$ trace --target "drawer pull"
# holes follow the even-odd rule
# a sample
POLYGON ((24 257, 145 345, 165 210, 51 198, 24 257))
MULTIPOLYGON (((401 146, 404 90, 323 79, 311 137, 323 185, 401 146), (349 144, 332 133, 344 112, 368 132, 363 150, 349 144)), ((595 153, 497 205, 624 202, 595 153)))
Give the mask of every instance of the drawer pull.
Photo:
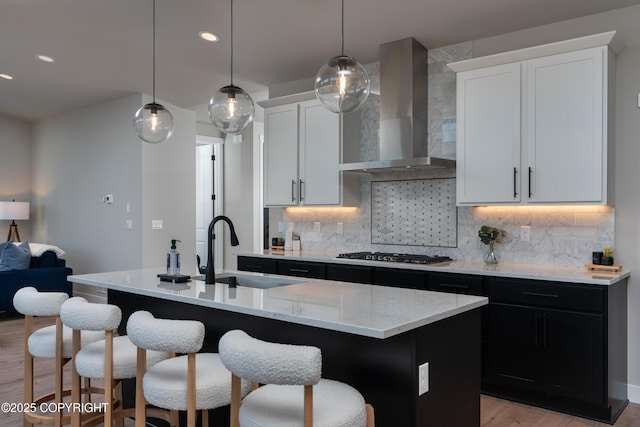
POLYGON ((259 269, 262 267, 259 265, 248 265, 248 264, 244 267, 251 269, 259 269))
POLYGON ((496 375, 503 377, 516 380, 521 381, 532 383, 535 381, 527 378, 525 378, 511 375, 499 373, 496 375))
POLYGON ((467 289, 470 287, 467 285, 453 284, 441 283, 437 286, 443 287, 456 288, 460 288, 467 289))
POLYGON ((292 272, 305 273, 309 273, 309 271, 310 270, 306 269, 290 268, 289 271, 292 272))
POLYGON ((556 294, 547 294, 543 293, 531 292, 523 291, 522 294, 524 295, 542 297, 555 298, 559 298, 560 296, 556 294))

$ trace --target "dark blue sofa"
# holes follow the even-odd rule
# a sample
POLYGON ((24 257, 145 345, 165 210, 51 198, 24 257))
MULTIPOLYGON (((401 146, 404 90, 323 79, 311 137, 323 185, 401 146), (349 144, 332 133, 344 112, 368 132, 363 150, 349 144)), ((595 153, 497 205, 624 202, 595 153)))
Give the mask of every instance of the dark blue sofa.
POLYGON ((24 270, 0 271, 0 311, 14 311, 13 301, 13 297, 16 291, 21 288, 26 286, 30 286, 34 287, 40 291, 52 291, 65 292, 71 296, 72 292, 72 284, 67 281, 67 276, 72 275, 72 269, 66 266, 65 260, 58 258, 55 252, 51 251, 46 251, 39 257, 32 257, 29 269, 24 270))

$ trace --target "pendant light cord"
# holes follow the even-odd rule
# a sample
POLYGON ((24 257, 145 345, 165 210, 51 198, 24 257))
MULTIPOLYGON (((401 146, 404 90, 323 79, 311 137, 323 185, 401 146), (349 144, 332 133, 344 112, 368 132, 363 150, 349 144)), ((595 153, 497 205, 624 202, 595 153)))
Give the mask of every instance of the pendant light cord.
POLYGON ((231 86, 233 86, 233 50, 234 52, 233 45, 233 0, 230 0, 231 9, 230 16, 231 20, 230 31, 230 40, 231 44, 230 55, 230 76, 231 86))
POLYGON ((344 56, 344 0, 342 0, 342 19, 341 34, 342 38, 341 45, 341 55, 344 56))
POLYGON ((156 0, 153 0, 153 23, 152 27, 153 31, 153 45, 152 43, 153 49, 153 76, 152 81, 153 99, 153 103, 156 103, 155 93, 156 81, 156 0))

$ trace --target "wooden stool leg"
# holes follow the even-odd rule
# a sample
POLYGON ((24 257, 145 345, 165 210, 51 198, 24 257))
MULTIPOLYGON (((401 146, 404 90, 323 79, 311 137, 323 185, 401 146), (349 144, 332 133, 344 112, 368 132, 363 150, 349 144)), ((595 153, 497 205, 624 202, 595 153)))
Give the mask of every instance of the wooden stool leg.
POLYGON ((105 369, 104 400, 106 404, 104 419, 104 426, 112 427, 113 415, 113 365, 112 361, 113 349, 113 331, 105 331, 105 369))
POLYGON ((201 412, 202 416, 201 417, 202 421, 201 425, 203 426, 201 427, 208 427, 209 425, 209 419, 208 414, 209 416, 209 412, 207 409, 203 409, 201 412))
POLYGON ((146 400, 144 396, 143 385, 143 377, 146 370, 146 350, 142 348, 137 348, 137 365, 136 380, 135 403, 135 427, 145 427, 146 421, 146 400))
MULTIPOLYGON (((122 387, 122 381, 118 380, 116 380, 117 384, 115 388, 115 399, 119 404, 119 410, 124 410, 123 400, 122 387)), ((118 427, 124 427, 124 419, 122 416, 118 416, 115 421, 115 426, 118 427)))
POLYGON ((374 410, 371 404, 366 404, 366 415, 367 413, 366 427, 375 427, 375 423, 374 410))
POLYGON ((179 412, 175 410, 171 410, 170 413, 170 426, 173 427, 179 427, 179 412))
POLYGON ((196 421, 196 408, 195 401, 196 397, 195 392, 195 374, 196 362, 195 353, 188 353, 187 357, 188 365, 188 374, 187 378, 188 382, 187 395, 187 427, 195 427, 196 421))
MULTIPOLYGON (((72 368, 71 401, 74 402, 81 402, 81 379, 75 367, 75 356, 80 349, 81 343, 81 336, 79 330, 73 330, 72 342, 73 350, 72 368)), ((71 423, 72 427, 80 427, 81 423, 81 411, 74 410, 71 414, 71 423)))
MULTIPOLYGON (((63 328, 62 321, 58 315, 56 318, 56 348, 55 352, 56 360, 55 385, 55 401, 57 405, 63 402, 63 383, 62 372, 64 367, 62 342, 63 328)), ((58 410, 54 414, 54 423, 55 427, 61 427, 62 411, 58 410)))
MULTIPOLYGON (((33 316, 25 315, 24 346, 24 403, 33 402, 34 397, 33 394, 33 388, 34 374, 33 369, 34 367, 33 358, 30 353, 28 347, 28 339, 33 331, 33 316)), ((25 419, 23 423, 23 427, 31 427, 34 425, 25 419)))

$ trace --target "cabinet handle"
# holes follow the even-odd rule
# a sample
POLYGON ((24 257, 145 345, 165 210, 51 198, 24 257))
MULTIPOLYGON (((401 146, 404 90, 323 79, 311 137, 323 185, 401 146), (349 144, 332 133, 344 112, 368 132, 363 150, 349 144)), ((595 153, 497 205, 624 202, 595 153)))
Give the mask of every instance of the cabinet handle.
POLYGON ((437 285, 441 287, 457 288, 468 289, 469 287, 468 285, 450 284, 445 283, 441 283, 437 285))
POLYGON ((529 167, 528 170, 528 187, 529 197, 530 199, 532 195, 531 182, 531 177, 533 172, 531 167, 529 167))
POLYGON ((289 271, 292 272, 305 273, 309 273, 309 271, 310 270, 306 269, 290 268, 289 271))
POLYGON ((299 183, 299 197, 300 201, 302 201, 304 200, 303 193, 303 180, 300 180, 299 183))
POLYGON ((510 375, 501 373, 497 373, 498 376, 502 377, 516 380, 526 382, 531 383, 535 382, 532 380, 527 378, 510 375))
POLYGON ((294 202, 295 200, 295 193, 294 195, 295 189, 295 180, 292 180, 291 183, 291 201, 294 202))
POLYGON ((535 348, 539 347, 539 321, 540 316, 538 312, 535 313, 534 322, 534 336, 535 348))
POLYGON ((248 269, 259 270, 261 269, 261 266, 257 265, 246 265, 244 266, 248 269))
POLYGON ((513 188, 514 192, 513 197, 516 198, 517 196, 517 185, 516 187, 517 179, 517 169, 515 166, 513 169, 513 188))
POLYGON ((543 315, 543 349, 546 349, 547 347, 547 315, 545 312, 543 315))
POLYGON ((522 295, 535 296, 540 297, 559 298, 560 296, 556 294, 549 294, 533 292, 524 291, 523 290, 522 295))

